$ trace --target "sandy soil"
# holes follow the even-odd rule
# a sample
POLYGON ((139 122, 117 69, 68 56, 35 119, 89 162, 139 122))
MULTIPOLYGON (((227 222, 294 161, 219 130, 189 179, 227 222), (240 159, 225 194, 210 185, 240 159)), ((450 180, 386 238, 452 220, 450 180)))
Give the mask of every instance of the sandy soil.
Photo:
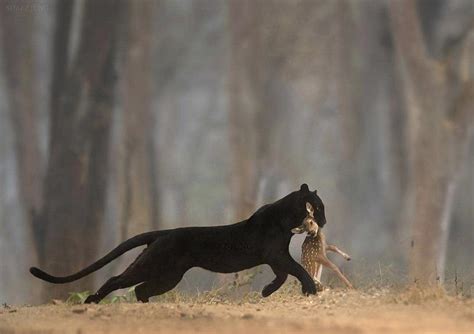
POLYGON ((298 294, 278 293, 266 299, 262 299, 256 294, 232 301, 221 297, 192 298, 171 300, 167 299, 147 304, 133 303, 118 303, 103 305, 71 305, 60 302, 39 306, 22 307, 4 306, 0 308, 0 333, 187 333, 191 332, 210 333, 291 333, 295 332, 308 333, 474 333, 474 299, 449 297, 440 292, 422 292, 414 290, 395 292, 384 289, 374 289, 366 292, 357 291, 335 290, 325 291, 317 296, 305 297, 298 294))

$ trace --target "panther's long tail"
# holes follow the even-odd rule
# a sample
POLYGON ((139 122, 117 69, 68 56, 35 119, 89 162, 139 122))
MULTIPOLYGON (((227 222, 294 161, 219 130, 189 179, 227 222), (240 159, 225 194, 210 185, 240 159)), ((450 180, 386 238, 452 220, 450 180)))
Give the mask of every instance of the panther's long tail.
POLYGON ((87 267, 72 275, 61 277, 53 276, 35 267, 30 267, 30 273, 36 277, 48 282, 58 284, 68 283, 79 279, 101 268, 126 252, 132 249, 143 245, 147 245, 153 242, 160 236, 167 234, 169 231, 157 231, 140 234, 129 239, 123 242, 103 257, 87 267))

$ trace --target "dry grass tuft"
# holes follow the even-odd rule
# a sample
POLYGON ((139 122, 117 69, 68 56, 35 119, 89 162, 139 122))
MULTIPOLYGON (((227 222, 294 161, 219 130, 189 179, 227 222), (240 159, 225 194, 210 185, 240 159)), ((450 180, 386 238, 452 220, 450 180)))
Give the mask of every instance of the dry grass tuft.
POLYGON ((405 291, 401 291, 401 292, 395 295, 395 301, 399 303, 407 304, 417 304, 417 305, 429 302, 444 300, 449 300, 455 297, 449 296, 445 289, 441 286, 437 285, 427 286, 412 285, 407 287, 405 291))

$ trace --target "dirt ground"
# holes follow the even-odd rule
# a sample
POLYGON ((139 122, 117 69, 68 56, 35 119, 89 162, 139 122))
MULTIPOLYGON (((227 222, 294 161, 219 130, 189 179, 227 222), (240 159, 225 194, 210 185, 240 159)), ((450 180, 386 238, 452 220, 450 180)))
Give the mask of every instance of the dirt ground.
POLYGON ((17 307, 5 305, 0 308, 0 333, 135 333, 266 333, 406 333, 474 333, 474 299, 448 296, 441 291, 421 291, 413 289, 396 292, 388 289, 373 289, 366 291, 327 290, 317 296, 305 297, 297 293, 279 292, 266 299, 261 298, 255 293, 242 298, 226 299, 222 297, 209 295, 195 298, 183 298, 172 296, 147 304, 122 302, 102 305, 72 305, 60 302, 39 306, 29 306, 17 307))

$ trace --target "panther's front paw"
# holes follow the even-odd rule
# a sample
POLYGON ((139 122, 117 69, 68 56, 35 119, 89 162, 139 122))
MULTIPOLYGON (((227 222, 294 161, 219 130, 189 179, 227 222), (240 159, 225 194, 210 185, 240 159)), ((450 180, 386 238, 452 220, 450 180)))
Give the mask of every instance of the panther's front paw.
POLYGON ((317 293, 317 289, 315 284, 312 280, 311 283, 310 283, 303 285, 302 289, 302 293, 307 296, 310 295, 314 295, 317 293))
POLYGON ((270 296, 273 292, 272 286, 270 285, 268 285, 264 287, 261 294, 262 294, 262 298, 263 296, 264 298, 270 296))
POLYGON ((149 297, 146 293, 146 290, 141 288, 141 286, 140 285, 135 288, 135 293, 137 301, 139 301, 143 303, 148 303, 149 301, 149 297))

